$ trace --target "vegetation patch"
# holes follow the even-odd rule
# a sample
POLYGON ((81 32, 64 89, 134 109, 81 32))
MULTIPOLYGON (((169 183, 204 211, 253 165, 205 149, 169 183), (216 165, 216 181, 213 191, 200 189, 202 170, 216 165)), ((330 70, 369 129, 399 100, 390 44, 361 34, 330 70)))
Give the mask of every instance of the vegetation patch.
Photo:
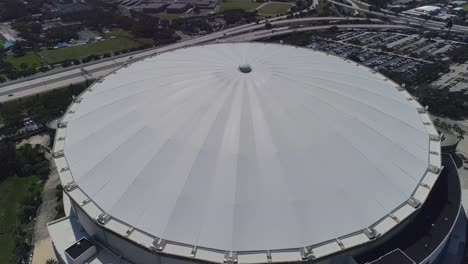
POLYGON ((446 117, 453 119, 459 120, 468 117, 468 95, 461 92, 453 92, 437 88, 430 85, 423 85, 413 89, 409 89, 409 92, 415 96, 421 104, 421 105, 428 106, 431 113, 437 116, 446 117))
POLYGON ((1 194, 0 199, 0 263, 15 263, 14 258, 16 246, 16 237, 20 231, 21 227, 21 222, 19 217, 19 213, 21 209, 21 203, 29 194, 29 189, 40 179, 36 176, 26 177, 19 177, 15 176, 6 179, 0 182, 0 192, 1 194))
POLYGON ((38 55, 37 55, 32 51, 27 51, 29 52, 25 52, 24 56, 17 56, 13 54, 8 54, 6 57, 6 61, 12 64, 13 67, 18 70, 24 70, 28 68, 32 68, 35 69, 44 66, 45 64, 38 55))
POLYGON ((233 10, 239 9, 247 11, 252 11, 256 9, 261 4, 256 2, 253 0, 223 0, 220 5, 220 11, 233 10))
POLYGON ((182 14, 173 13, 169 13, 163 12, 165 13, 160 13, 156 14, 157 17, 162 20, 167 20, 172 21, 174 19, 180 18, 182 14))
POLYGON ((2 117, 2 121, 8 126, 13 126, 21 122, 26 117, 32 117, 39 124, 44 125, 51 119, 62 115, 71 102, 73 96, 81 93, 88 85, 86 82, 82 84, 71 85, 66 88, 53 90, 42 94, 38 94, 28 97, 15 100, 0 104, 0 116, 2 117))
POLYGON ((287 12, 293 5, 288 3, 267 3, 267 4, 258 9, 259 13, 262 14, 266 14, 270 15, 275 14, 283 14, 287 12))
MULTIPOLYGON (((0 263, 27 263, 32 244, 32 236, 34 224, 38 209, 42 201, 41 196, 44 184, 50 174, 50 164, 46 157, 46 150, 40 145, 33 146, 28 143, 17 149, 15 144, 7 139, 0 142, 0 263)), ((16 132, 20 123, 21 125, 23 118, 29 117, 42 125, 52 118, 62 115, 72 100, 73 95, 79 95, 89 84, 72 85, 67 88, 54 90, 49 92, 0 104, 0 112, 1 120, 6 125, 0 129, 16 132)), ((57 186, 57 199, 60 205, 63 205, 62 198, 62 188, 57 186)), ((57 207, 57 218, 64 215, 63 208, 57 207)))
POLYGON ((113 28, 108 31, 110 32, 104 33, 104 34, 106 38, 108 38, 112 36, 118 36, 130 38, 133 38, 133 36, 129 31, 117 28, 113 28))
POLYGON ((126 30, 115 28, 114 28, 109 31, 109 32, 104 34, 104 35, 106 38, 115 37, 123 37, 128 38, 135 41, 140 42, 144 44, 152 44, 155 42, 150 38, 137 38, 130 32, 126 30))
POLYGON ((102 55, 108 53, 116 52, 124 50, 128 50, 141 47, 146 44, 126 37, 117 37, 112 39, 108 39, 80 46, 69 47, 42 51, 38 54, 42 57, 50 64, 54 64, 69 60, 81 59, 86 57, 92 54, 97 55, 102 55))
POLYGON ((0 50, 3 49, 3 46, 6 41, 6 40, 1 34, 0 37, 0 50))
POLYGON ((2 142, 0 144, 0 179, 0 218, 0 263, 25 263, 28 257, 31 248, 32 232, 37 211, 42 201, 41 196, 43 188, 43 184, 46 180, 50 171, 50 165, 45 156, 43 147, 39 145, 34 146, 27 144, 16 150, 14 143, 2 142))

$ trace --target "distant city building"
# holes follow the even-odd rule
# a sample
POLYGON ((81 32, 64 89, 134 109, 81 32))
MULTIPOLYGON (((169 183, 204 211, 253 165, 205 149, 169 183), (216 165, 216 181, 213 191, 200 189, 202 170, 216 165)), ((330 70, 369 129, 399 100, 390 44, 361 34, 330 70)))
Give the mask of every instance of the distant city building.
POLYGON ((50 21, 42 23, 42 30, 45 31, 46 31, 52 28, 59 27, 66 27, 77 26, 82 24, 83 23, 78 21, 74 22, 63 22, 59 20, 52 20, 54 21, 50 21))
POLYGON ((18 38, 17 35, 18 34, 16 31, 11 28, 9 24, 0 24, 0 36, 2 36, 5 40, 5 41, 1 47, 0 45, 0 49, 8 50, 12 48, 15 44, 18 38))
POLYGON ((8 50, 10 49, 15 45, 15 41, 9 40, 8 40, 3 44, 3 48, 4 50, 8 50))
POLYGON ((167 3, 151 3, 149 4, 144 4, 139 6, 138 8, 142 10, 142 12, 149 13, 159 13, 164 12, 167 6, 169 6, 169 4, 167 3))
POLYGON ((453 11, 457 13, 464 13, 467 11, 462 7, 455 7, 457 8, 453 8, 453 11))
POLYGON ((467 4, 468 4, 468 2, 466 1, 453 1, 449 3, 454 6, 463 6, 467 4))
POLYGON ((442 8, 437 6, 433 6, 427 5, 428 6, 423 6, 408 10, 402 12, 403 14, 417 16, 434 16, 440 13, 442 9, 442 8))
POLYGON ((59 13, 68 14, 75 13, 85 11, 91 11, 92 8, 91 7, 81 3, 58 3, 56 5, 55 3, 55 7, 59 13))
POLYGON ((190 5, 189 4, 179 3, 173 3, 175 4, 171 4, 166 8, 166 12, 169 13, 183 13, 187 11, 190 7, 190 5))
POLYGON ((431 6, 427 5, 427 6, 418 7, 412 10, 424 13, 434 15, 440 12, 441 8, 436 6, 431 6))
POLYGON ((30 132, 38 129, 39 128, 37 124, 30 118, 25 118, 23 121, 24 128, 23 126, 24 133, 25 132, 30 132))
POLYGON ((201 10, 212 10, 216 8, 219 4, 220 0, 203 0, 199 1, 193 0, 149 0, 145 1, 139 0, 124 0, 119 3, 120 7, 126 9, 131 10, 131 9, 139 11, 146 13, 159 13, 163 12, 174 13, 184 13, 189 9, 193 7, 197 7, 201 10))

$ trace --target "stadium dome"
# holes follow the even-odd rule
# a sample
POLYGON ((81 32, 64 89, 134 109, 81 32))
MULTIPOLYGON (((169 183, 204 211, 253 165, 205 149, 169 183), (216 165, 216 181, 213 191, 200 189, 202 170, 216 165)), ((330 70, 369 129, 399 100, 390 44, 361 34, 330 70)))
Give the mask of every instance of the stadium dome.
MULTIPOLYGON (((112 231, 112 225, 104 224, 110 219, 122 226, 121 236, 134 240, 128 233, 137 230, 152 239, 140 244, 157 246, 160 241, 230 252, 270 251, 312 247, 331 241, 334 245, 322 249, 328 254, 347 247, 364 243, 391 229, 415 211, 428 192, 420 193, 418 189, 422 181, 436 181, 440 166, 440 150, 437 134, 424 109, 405 91, 392 81, 368 68, 340 58, 308 49, 276 44, 248 43, 225 43, 199 46, 163 53, 122 68, 98 82, 80 96, 71 107, 62 124, 67 130, 57 136, 63 140, 57 148, 66 159, 68 179, 62 184, 79 188, 79 198, 70 195, 84 211, 89 202, 96 207, 86 212, 112 231)), ((320 250, 316 250, 314 258, 320 255, 320 250)))

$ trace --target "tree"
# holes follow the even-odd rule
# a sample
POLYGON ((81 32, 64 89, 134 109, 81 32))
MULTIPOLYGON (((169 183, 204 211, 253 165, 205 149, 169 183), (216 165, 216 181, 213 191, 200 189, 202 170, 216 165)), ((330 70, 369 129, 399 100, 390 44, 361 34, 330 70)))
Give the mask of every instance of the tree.
POLYGON ((464 139, 465 131, 457 124, 452 125, 444 121, 439 120, 441 119, 436 118, 433 122, 434 122, 434 125, 448 130, 453 132, 457 135, 457 139, 460 141, 464 139))
POLYGON ((30 253, 31 248, 30 244, 27 242, 25 236, 17 235, 15 238, 15 243, 16 255, 20 258, 18 261, 18 263, 25 263, 28 257, 29 251, 30 253))
POLYGON ((464 118, 468 116, 468 95, 466 95, 462 92, 452 92, 441 89, 428 85, 422 85, 415 89, 409 90, 413 95, 417 97, 419 102, 424 106, 428 106, 432 114, 451 118, 456 119, 464 118))
POLYGON ((27 11, 26 6, 23 2, 14 0, 2 0, 1 2, 0 15, 0 21, 11 21, 11 20, 25 16, 27 14, 26 9, 27 11))
POLYGON ((455 49, 448 53, 448 55, 453 62, 459 63, 463 63, 468 60, 468 45, 465 45, 455 49))
POLYGON ((54 259, 47 259, 45 263, 46 264, 58 264, 58 261, 54 259))
POLYGON ((79 30, 79 28, 70 27, 58 26, 59 27, 54 27, 50 29, 45 33, 46 37, 50 43, 65 42, 66 42, 72 39, 78 39, 78 35, 77 33, 79 30))
POLYGON ((458 140, 460 141, 464 139, 465 131, 458 126, 458 124, 454 124, 452 127, 453 130, 457 135, 458 140))
POLYGON ((71 61, 70 60, 66 60, 62 62, 61 65, 64 69, 65 68, 71 66, 71 61))
POLYGON ((424 35, 425 38, 429 40, 433 40, 432 39, 437 37, 438 35, 438 33, 434 31, 428 31, 430 32, 426 32, 424 35))
POLYGON ((336 26, 332 26, 327 29, 331 32, 336 32, 340 29, 336 26))
POLYGON ((36 175, 40 176, 44 178, 47 177, 50 171, 50 166, 48 161, 46 160, 45 155, 42 150, 40 145, 35 145, 33 148, 31 144, 26 144, 20 148, 16 152, 16 158, 19 169, 18 172, 19 176, 23 176, 36 175))
POLYGON ((12 50, 15 56, 17 57, 21 57, 25 55, 25 50, 24 50, 26 43, 23 41, 17 41, 13 47, 12 50))
POLYGON ((361 60, 356 54, 352 54, 348 56, 348 59, 352 60, 356 62, 361 62, 361 60))
POLYGON ((1 142, 0 145, 0 181, 15 174, 18 168, 18 167, 15 156, 15 147, 13 143, 7 142, 1 142))

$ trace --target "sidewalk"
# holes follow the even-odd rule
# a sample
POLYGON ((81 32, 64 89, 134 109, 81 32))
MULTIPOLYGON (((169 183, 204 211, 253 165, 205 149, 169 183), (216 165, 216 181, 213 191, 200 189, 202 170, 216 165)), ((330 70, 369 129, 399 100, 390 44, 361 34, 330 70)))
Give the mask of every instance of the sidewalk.
POLYGON ((43 202, 40 207, 37 217, 36 222, 34 229, 34 234, 33 241, 35 242, 33 255, 32 264, 44 264, 46 260, 51 258, 55 259, 55 255, 48 231, 47 227, 47 223, 53 220, 56 214, 55 207, 57 203, 56 200, 56 186, 60 183, 57 171, 55 165, 52 160, 51 165, 51 173, 49 178, 45 184, 44 189, 42 196, 43 202))

